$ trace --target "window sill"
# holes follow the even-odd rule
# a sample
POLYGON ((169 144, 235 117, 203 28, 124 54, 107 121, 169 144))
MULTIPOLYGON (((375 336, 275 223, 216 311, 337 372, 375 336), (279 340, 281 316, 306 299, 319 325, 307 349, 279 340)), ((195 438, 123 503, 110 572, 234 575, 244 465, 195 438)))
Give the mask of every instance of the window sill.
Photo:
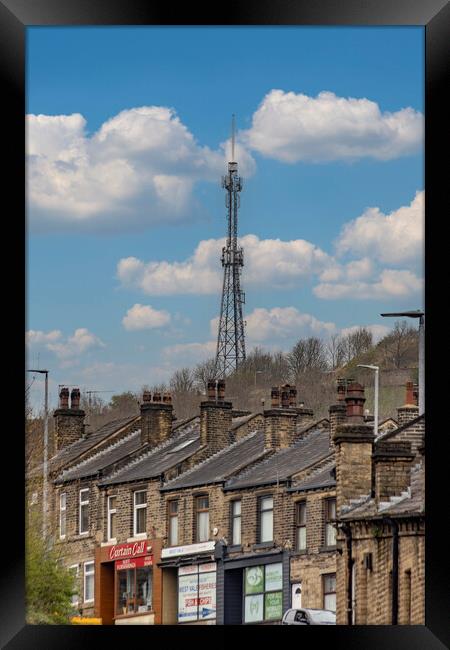
POLYGON ((152 609, 145 612, 129 612, 125 614, 117 614, 112 618, 117 619, 124 619, 133 617, 146 616, 153 614, 155 614, 155 610, 152 609))
POLYGON ((242 545, 230 545, 228 548, 228 552, 234 553, 235 552, 242 552, 242 545))
POLYGON ((293 556, 299 556, 308 555, 309 552, 308 549, 302 549, 298 550, 293 550, 292 555, 293 556))
POLYGON ((337 546, 335 545, 333 546, 323 546, 319 548, 319 553, 332 552, 336 552, 337 550, 337 546))
POLYGON ((112 544, 117 544, 117 539, 115 538, 111 538, 113 539, 110 539, 105 542, 101 542, 100 545, 102 547, 108 546, 112 544))
POLYGON ((272 548, 274 547, 274 543, 273 541, 270 541, 266 542, 262 542, 254 544, 252 546, 253 549, 265 549, 272 548))
POLYGON ((147 533, 143 533, 139 534, 135 534, 133 537, 127 538, 127 542, 130 543, 132 542, 144 540, 148 538, 147 533))

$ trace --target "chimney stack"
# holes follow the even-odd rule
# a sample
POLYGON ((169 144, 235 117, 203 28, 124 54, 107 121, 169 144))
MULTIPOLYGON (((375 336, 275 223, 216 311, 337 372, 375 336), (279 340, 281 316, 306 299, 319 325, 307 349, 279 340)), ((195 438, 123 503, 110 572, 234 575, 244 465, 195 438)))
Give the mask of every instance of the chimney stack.
POLYGON ((74 388, 71 393, 71 405, 69 409, 69 389, 66 387, 62 387, 59 396, 59 408, 54 411, 55 423, 54 446, 54 452, 57 453, 64 448, 83 437, 85 432, 85 427, 84 422, 85 412, 79 408, 80 404, 80 392, 78 388, 74 388))
POLYGON ((336 462, 336 496, 338 513, 343 506, 348 504, 351 499, 357 499, 364 496, 373 495, 374 491, 372 480, 372 457, 374 438, 373 426, 364 422, 364 387, 356 382, 351 382, 347 387, 347 394, 345 398, 346 408, 346 421, 337 425, 334 432, 333 438, 335 446, 336 462))
POLYGON ((391 496, 399 496, 402 492, 407 490, 411 483, 411 469, 414 456, 411 450, 411 441, 381 441, 376 444, 373 456, 375 473, 375 496, 377 503, 388 500, 391 496))
POLYGON ((297 392, 296 387, 285 384, 280 387, 272 387, 271 392, 271 409, 264 410, 265 449, 279 449, 291 446, 296 441, 296 423, 299 409, 292 406, 297 392), (281 394, 281 406, 280 403, 280 392, 281 394))
POLYGON ((417 417, 419 414, 419 410, 417 402, 417 389, 415 393, 415 387, 412 381, 408 381, 406 384, 406 399, 405 404, 397 409, 397 419, 400 427, 403 425, 417 417))
POLYGON ((330 448, 334 448, 334 437, 337 426, 346 422, 346 417, 347 411, 345 403, 346 387, 345 380, 337 379, 337 400, 335 404, 329 406, 330 438, 330 448))
POLYGON ((165 393, 161 399, 161 392, 153 392, 153 401, 150 391, 144 391, 143 398, 140 408, 141 416, 141 443, 156 446, 164 441, 171 435, 172 431, 173 411, 172 398, 170 393, 165 393))
POLYGON ((207 446, 207 455, 209 456, 216 453, 233 442, 233 435, 231 431, 232 419, 232 403, 225 400, 225 380, 218 380, 217 385, 217 399, 216 396, 216 382, 212 381, 208 381, 208 399, 200 403, 200 430, 201 444, 207 446))

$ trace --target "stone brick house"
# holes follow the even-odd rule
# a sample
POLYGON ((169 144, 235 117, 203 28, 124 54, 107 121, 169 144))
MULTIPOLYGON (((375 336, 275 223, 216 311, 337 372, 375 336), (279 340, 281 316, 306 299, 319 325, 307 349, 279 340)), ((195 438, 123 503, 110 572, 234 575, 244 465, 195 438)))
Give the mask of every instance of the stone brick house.
POLYGON ((424 578, 425 506, 424 498, 425 448, 425 415, 418 416, 418 408, 413 399, 412 384, 408 382, 406 404, 398 410, 399 428, 380 433, 375 441, 372 427, 363 422, 364 388, 355 382, 347 388, 345 419, 336 427, 333 438, 336 448, 337 510, 338 542, 337 569, 337 624, 377 625, 384 624, 425 624, 424 578))

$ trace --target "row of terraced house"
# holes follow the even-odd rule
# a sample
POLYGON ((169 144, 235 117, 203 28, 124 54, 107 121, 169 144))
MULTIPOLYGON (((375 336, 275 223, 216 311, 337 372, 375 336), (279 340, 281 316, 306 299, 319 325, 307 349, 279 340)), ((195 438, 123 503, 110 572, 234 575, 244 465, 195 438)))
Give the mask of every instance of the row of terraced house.
MULTIPOLYGON (((277 624, 288 607, 303 607, 336 610, 337 624, 424 624, 424 479, 425 415, 419 415, 412 383, 407 384, 406 403, 398 409, 398 417, 381 422, 375 437, 373 419, 364 416, 364 388, 356 382, 340 383, 328 418, 315 419, 312 410, 297 405, 297 390, 288 384, 271 389, 271 407, 260 413, 236 412, 225 396, 225 381, 209 382, 207 398, 200 405, 200 414, 182 422, 175 418, 170 394, 143 393, 139 416, 116 420, 86 435, 79 390, 61 388, 59 408, 55 412, 54 452, 49 462, 49 512, 53 542, 63 561, 77 576, 78 593, 73 596, 74 607, 81 615, 98 617, 105 624, 277 624)), ((40 508, 42 492, 37 473, 28 480, 29 508, 40 508)))

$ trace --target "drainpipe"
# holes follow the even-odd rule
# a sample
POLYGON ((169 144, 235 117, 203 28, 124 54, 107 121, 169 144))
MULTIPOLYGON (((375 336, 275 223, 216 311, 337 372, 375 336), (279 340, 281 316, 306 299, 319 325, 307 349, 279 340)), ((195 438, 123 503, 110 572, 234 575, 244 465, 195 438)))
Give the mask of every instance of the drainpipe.
POLYGON ((398 577, 399 555, 399 532, 398 523, 394 520, 390 518, 386 518, 385 521, 392 529, 392 621, 392 625, 398 625, 398 577))
POLYGON ((352 539, 351 528, 348 524, 344 524, 340 527, 344 533, 346 540, 347 564, 347 588, 346 592, 347 608, 346 606, 347 614, 347 625, 353 625, 352 606, 353 608, 352 597, 353 586, 352 583, 352 568, 353 564, 352 553, 352 539))

